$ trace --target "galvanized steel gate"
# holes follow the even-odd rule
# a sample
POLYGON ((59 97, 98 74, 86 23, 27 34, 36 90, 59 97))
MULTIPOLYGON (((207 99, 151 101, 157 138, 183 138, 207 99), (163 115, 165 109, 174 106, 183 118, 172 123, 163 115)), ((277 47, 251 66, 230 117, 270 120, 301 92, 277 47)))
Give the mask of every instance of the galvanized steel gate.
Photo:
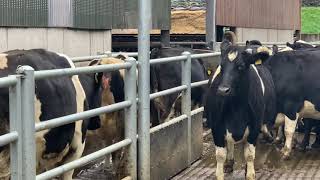
MULTIPOLYGON (((30 66, 22 66, 17 69, 17 74, 2 78, 0 78, 0 88, 9 87, 10 125, 10 133, 0 136, 0 147, 10 143, 11 178, 14 180, 49 179, 57 176, 72 169, 80 167, 91 161, 129 145, 129 161, 128 166, 130 175, 133 179, 137 179, 137 100, 140 101, 143 97, 138 99, 136 93, 136 72, 137 66, 136 61, 133 57, 129 57, 124 64, 103 65, 92 67, 82 67, 63 69, 36 71, 30 66), (70 76, 80 74, 117 70, 126 68, 125 87, 125 101, 107 106, 75 114, 65 116, 34 124, 34 107, 29 104, 34 104, 35 88, 35 81, 40 79, 51 78, 62 76, 70 76), (71 123, 81 119, 92 117, 101 114, 116 111, 121 109, 125 109, 125 139, 117 143, 74 161, 40 174, 36 176, 36 158, 35 133, 47 129, 49 129, 71 123)), ((187 118, 187 130, 188 140, 187 144, 188 150, 188 163, 191 163, 191 113, 195 114, 204 110, 201 108, 191 112, 191 88, 207 84, 207 81, 191 83, 191 60, 195 58, 202 58, 215 56, 219 53, 211 53, 192 55, 187 51, 180 56, 150 60, 150 65, 166 63, 177 61, 182 61, 182 82, 181 86, 151 94, 150 95, 151 100, 161 96, 183 91, 182 102, 182 115, 166 123, 160 125, 148 130, 148 132, 155 132, 187 118)), ((73 58, 75 62, 104 57, 106 56, 100 56, 73 58)), ((150 150, 150 144, 146 144, 148 145, 150 150)))

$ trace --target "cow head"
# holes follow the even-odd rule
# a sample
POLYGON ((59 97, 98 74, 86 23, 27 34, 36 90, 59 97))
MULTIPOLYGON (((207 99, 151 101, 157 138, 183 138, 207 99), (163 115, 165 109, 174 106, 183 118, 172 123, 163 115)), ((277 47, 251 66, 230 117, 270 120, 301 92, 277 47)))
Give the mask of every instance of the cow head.
POLYGON ((294 50, 304 49, 311 48, 315 48, 315 46, 307 42, 300 40, 295 41, 293 44, 292 44, 288 42, 287 41, 286 45, 294 50))
MULTIPOLYGON (((249 69, 251 64, 260 64, 263 62, 259 59, 255 59, 252 55, 253 51, 265 52, 265 48, 262 48, 263 46, 248 43, 246 47, 242 47, 240 46, 234 45, 234 41, 227 38, 225 38, 221 45, 221 52, 220 75, 221 79, 217 90, 217 94, 221 96, 236 96, 241 92, 248 82, 248 75, 249 69), (248 47, 255 47, 253 49, 248 47)), ((231 34, 225 37, 234 37, 231 34)))
MULTIPOLYGON (((94 77, 96 87, 96 91, 97 91, 92 98, 91 103, 92 108, 96 108, 98 107, 105 106, 124 101, 124 70, 116 70, 118 71, 100 72, 95 74, 94 77)), ((94 60, 90 62, 89 66, 98 65, 116 64, 120 63, 124 63, 125 56, 120 55, 116 57, 105 58, 100 60, 94 60)), ((92 118, 90 121, 88 129, 93 130, 98 129, 101 125, 101 121, 99 120, 104 118, 104 115, 100 115, 100 117, 97 116, 92 118)))

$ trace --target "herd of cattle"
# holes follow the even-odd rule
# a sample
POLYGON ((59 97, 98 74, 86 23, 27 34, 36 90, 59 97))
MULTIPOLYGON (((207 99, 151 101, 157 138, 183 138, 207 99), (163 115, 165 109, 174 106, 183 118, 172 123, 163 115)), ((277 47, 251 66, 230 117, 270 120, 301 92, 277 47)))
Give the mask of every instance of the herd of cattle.
MULTIPOLYGON (((256 40, 248 41, 245 46, 236 45, 233 33, 227 32, 221 46, 221 61, 215 72, 209 76, 201 59, 192 60, 191 81, 195 82, 209 79, 208 86, 193 88, 191 94, 193 108, 204 105, 207 124, 212 130, 213 139, 216 146, 216 179, 224 179, 224 172, 229 172, 233 170, 234 159, 233 152, 235 143, 245 140, 244 153, 246 164, 246 179, 255 179, 254 161, 255 157, 255 148, 260 132, 267 141, 280 141, 284 130, 285 142, 282 151, 284 158, 288 158, 292 147, 293 136, 296 129, 297 122, 303 120, 305 135, 301 145, 303 149, 309 145, 310 132, 315 126, 315 132, 320 132, 320 126, 316 119, 320 119, 320 94, 318 95, 320 88, 320 48, 314 46, 298 40, 293 44, 288 43, 286 48, 280 50, 276 45, 269 49, 256 40)), ((82 75, 75 75, 71 77, 59 77, 36 81, 35 96, 35 123, 124 101, 124 83, 125 70, 114 71, 82 75)), ((36 169, 38 174, 81 157, 88 147, 94 145, 97 139, 103 140, 103 146, 107 146, 124 139, 124 110, 105 114, 55 128, 36 133, 36 169)), ((0 77, 5 77, 15 73, 18 65, 29 65, 37 71, 42 70, 68 68, 75 68, 74 63, 67 56, 41 49, 15 50, 0 54, 0 77)), ((151 94, 181 85, 181 65, 179 61, 165 64, 150 66, 150 82, 151 94)), ((150 125, 155 126, 181 114, 181 93, 175 93, 170 95, 154 99, 150 104, 151 115, 150 120, 150 125)), ((0 136, 9 132, 9 93, 8 88, 0 88, 0 136)), ((0 148, 0 179, 10 179, 9 145, 0 148)), ((126 160, 125 150, 112 153, 112 164, 118 178, 126 176, 125 167, 126 160)), ((185 51, 194 52, 190 49, 180 48, 161 48, 151 50, 151 59, 181 55, 185 51)), ((87 66, 124 63, 127 57, 120 55, 114 58, 106 58, 91 61, 87 66)), ((73 170, 62 174, 61 179, 72 180, 73 170)), ((316 140, 312 147, 320 147, 320 133, 316 140)), ((108 156, 106 163, 110 160, 108 156)))

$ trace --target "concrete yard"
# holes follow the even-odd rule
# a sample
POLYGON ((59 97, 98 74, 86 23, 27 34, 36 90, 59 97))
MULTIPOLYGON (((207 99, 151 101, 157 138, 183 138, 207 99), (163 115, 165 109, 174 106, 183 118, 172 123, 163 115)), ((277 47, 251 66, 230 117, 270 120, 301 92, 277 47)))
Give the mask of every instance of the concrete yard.
MULTIPOLYGON (((256 172, 256 179, 259 180, 288 180, 286 179, 295 180, 307 180, 320 179, 320 158, 318 150, 307 150, 306 152, 302 152, 296 149, 293 151, 290 159, 286 161, 282 160, 279 153, 280 147, 273 144, 263 144, 259 143, 257 147, 255 164, 256 172)), ((199 180, 214 179, 215 175, 215 164, 216 164, 214 147, 211 134, 210 134, 204 138, 204 145, 202 158, 195 162, 188 168, 176 175, 172 180, 191 180, 195 179, 199 180)), ((85 180, 94 179, 92 180, 115 179, 114 172, 112 174, 111 168, 103 168, 103 163, 98 163, 88 169, 82 170, 78 175, 78 179, 85 180)), ((245 179, 245 168, 242 144, 237 144, 235 150, 235 161, 234 172, 226 175, 226 180, 241 180, 245 179)), ((297 135, 299 140, 301 139, 301 135, 297 135)), ((314 137, 310 140, 313 141, 314 137)))

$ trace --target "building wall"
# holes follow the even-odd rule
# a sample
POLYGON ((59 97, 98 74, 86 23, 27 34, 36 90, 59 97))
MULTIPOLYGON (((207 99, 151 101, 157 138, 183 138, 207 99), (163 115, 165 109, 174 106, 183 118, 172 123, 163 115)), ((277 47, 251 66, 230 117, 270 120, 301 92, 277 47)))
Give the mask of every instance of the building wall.
POLYGON ((242 28, 238 27, 240 28, 236 28, 236 33, 238 40, 238 42, 244 42, 247 40, 259 40, 262 42, 291 42, 293 41, 293 37, 294 31, 292 30, 285 30, 269 29, 249 28, 242 28))
POLYGON ((65 28, 8 28, 0 27, 0 52, 16 49, 23 49, 42 48, 50 50, 56 52, 63 53, 71 57, 82 56, 95 55, 100 52, 111 51, 111 30, 93 31, 73 30, 65 28))
POLYGON ((256 28, 286 29, 299 30, 301 29, 301 4, 300 0, 217 0, 217 14, 216 21, 217 25, 237 27, 256 28))

